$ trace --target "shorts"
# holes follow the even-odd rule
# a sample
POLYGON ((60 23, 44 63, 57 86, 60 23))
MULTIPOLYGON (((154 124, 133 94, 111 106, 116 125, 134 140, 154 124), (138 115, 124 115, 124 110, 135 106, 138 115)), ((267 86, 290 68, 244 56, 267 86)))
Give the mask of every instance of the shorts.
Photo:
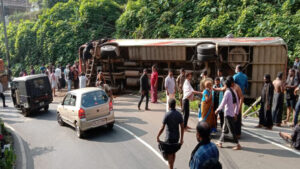
POLYGON ((296 98, 292 98, 294 99, 286 99, 287 107, 293 107, 291 108, 295 109, 296 102, 296 98))

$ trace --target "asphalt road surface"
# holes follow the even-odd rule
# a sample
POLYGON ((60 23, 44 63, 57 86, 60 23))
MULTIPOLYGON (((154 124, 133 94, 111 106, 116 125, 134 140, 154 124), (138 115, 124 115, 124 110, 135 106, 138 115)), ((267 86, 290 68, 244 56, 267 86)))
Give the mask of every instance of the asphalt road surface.
MULTIPOLYGON (((137 108, 138 97, 131 95, 124 95, 115 99, 114 107, 116 119, 116 125, 113 130, 109 130, 104 127, 89 131, 84 139, 78 139, 73 128, 65 126, 63 127, 59 126, 56 120, 56 114, 57 102, 50 105, 50 112, 44 112, 36 113, 29 117, 24 117, 18 110, 14 109, 10 99, 7 97, 8 108, 0 108, 0 116, 4 121, 8 125, 15 129, 15 131, 22 139, 26 156, 25 161, 21 158, 21 150, 17 150, 18 158, 18 163, 17 168, 25 168, 21 164, 25 165, 30 169, 66 169, 70 168, 75 169, 117 169, 121 168, 130 169, 160 169, 167 168, 167 164, 161 157, 157 147, 156 136, 161 124, 164 115, 165 105, 161 104, 150 104, 151 111, 138 111, 137 108)), ((244 120, 244 128, 240 142, 244 150, 238 151, 230 149, 235 145, 229 142, 224 144, 224 148, 220 150, 220 160, 224 169, 235 169, 239 168, 252 169, 268 169, 297 168, 300 164, 300 152, 290 149, 287 144, 279 138, 278 131, 283 131, 292 132, 287 128, 276 128, 272 131, 260 129, 255 129, 253 126, 257 123, 257 119, 248 119, 244 120)), ((184 134, 184 144, 176 157, 175 168, 180 169, 187 169, 191 153, 197 142, 195 136, 195 129, 190 132, 184 134)), ((189 121, 190 127, 195 127, 197 122, 196 115, 192 115, 189 121)), ((218 138, 220 133, 212 136, 214 143, 218 138)))

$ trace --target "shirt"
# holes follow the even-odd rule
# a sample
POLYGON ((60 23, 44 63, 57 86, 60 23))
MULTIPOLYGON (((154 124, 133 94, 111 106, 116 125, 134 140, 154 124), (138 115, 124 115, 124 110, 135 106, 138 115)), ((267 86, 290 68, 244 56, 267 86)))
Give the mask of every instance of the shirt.
POLYGON ((233 104, 233 98, 230 90, 228 88, 225 92, 223 99, 217 110, 217 111, 224 110, 225 116, 228 116, 233 117, 239 113, 239 103, 237 94, 232 88, 232 90, 236 97, 236 102, 237 103, 233 104))
POLYGON ((193 98, 193 94, 194 90, 191 85, 189 81, 189 80, 186 79, 183 86, 183 99, 187 99, 191 100, 193 98))
POLYGON ((175 94, 175 82, 174 77, 167 76, 165 80, 165 87, 167 90, 169 94, 175 94))
POLYGON ((163 124, 167 125, 166 126, 166 140, 176 140, 178 143, 180 135, 179 134, 179 126, 182 122, 183 124, 183 118, 181 114, 176 110, 170 110, 170 111, 166 113, 163 120, 163 124))
POLYGON ((244 73, 240 72, 236 73, 233 77, 235 83, 239 85, 244 95, 246 89, 248 88, 248 78, 244 73))
POLYGON ((79 79, 79 88, 85 88, 86 86, 86 81, 88 80, 86 76, 80 76, 79 79))
POLYGON ((140 91, 143 91, 148 92, 150 88, 149 85, 149 83, 148 76, 143 74, 140 79, 140 91))
POLYGON ((56 68, 55 71, 55 76, 59 78, 61 78, 61 69, 60 68, 56 68))
POLYGON ((219 152, 217 147, 214 143, 210 142, 210 143, 203 145, 201 145, 195 153, 191 160, 190 165, 190 169, 201 169, 203 168, 203 164, 208 160, 213 159, 219 159, 219 152))
POLYGON ((151 86, 154 86, 156 82, 158 79, 158 73, 157 72, 153 72, 151 75, 151 86))
POLYGON ((46 67, 42 67, 44 66, 40 67, 41 73, 45 73, 46 69, 46 67))
POLYGON ((182 93, 183 91, 183 85, 185 81, 185 75, 180 74, 177 78, 177 80, 176 81, 179 92, 182 93))
POLYGON ((64 71, 65 80, 69 80, 69 73, 70 71, 67 67, 64 71))
POLYGON ((296 60, 293 65, 294 67, 295 65, 298 69, 300 65, 300 62, 296 62, 296 60))

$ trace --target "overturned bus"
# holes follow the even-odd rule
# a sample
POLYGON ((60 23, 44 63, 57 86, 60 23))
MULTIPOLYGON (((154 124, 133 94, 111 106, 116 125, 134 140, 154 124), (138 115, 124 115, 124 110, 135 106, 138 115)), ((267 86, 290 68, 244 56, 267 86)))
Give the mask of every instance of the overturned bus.
POLYGON ((233 75, 236 65, 242 65, 244 73, 248 76, 249 87, 246 91, 246 97, 256 99, 260 94, 263 83, 263 74, 269 73, 274 80, 277 72, 286 72, 288 58, 287 51, 287 46, 283 39, 278 37, 253 37, 251 38, 210 38, 188 39, 116 39, 105 41, 101 40, 82 45, 79 49, 80 65, 80 71, 85 72, 89 80, 87 85, 94 86, 96 80, 97 72, 102 71, 106 80, 110 82, 114 89, 123 90, 127 87, 139 86, 139 78, 144 68, 148 68, 150 73, 151 66, 155 64, 158 66, 159 80, 159 89, 163 90, 163 82, 168 73, 168 69, 172 69, 176 77, 179 73, 180 67, 188 71, 192 71, 194 75, 193 82, 196 88, 199 83, 200 75, 206 69, 211 77, 216 77, 218 68, 224 71, 224 76, 233 75), (88 58, 87 54, 91 55, 88 58))

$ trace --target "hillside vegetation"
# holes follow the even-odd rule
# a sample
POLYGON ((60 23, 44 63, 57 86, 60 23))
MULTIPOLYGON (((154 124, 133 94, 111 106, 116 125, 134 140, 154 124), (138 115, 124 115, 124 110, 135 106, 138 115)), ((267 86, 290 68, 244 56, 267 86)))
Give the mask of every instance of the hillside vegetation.
MULTIPOLYGON (((103 37, 120 38, 180 38, 223 37, 230 33, 237 37, 274 36, 282 37, 287 43, 290 57, 300 56, 300 0, 155 0, 114 0, 73 0, 63 3, 66 0, 62 0, 63 2, 56 3, 52 8, 43 8, 37 19, 29 20, 21 20, 17 22, 11 22, 8 26, 8 33, 12 70, 16 74, 22 69, 27 68, 31 65, 38 66, 43 63, 67 64, 75 61, 78 57, 78 49, 80 45, 91 40, 99 39, 103 37)), ((1 32, 0 54, 3 58, 5 55, 4 36, 1 32)), ((3 33, 3 26, 0 30, 3 33)))

